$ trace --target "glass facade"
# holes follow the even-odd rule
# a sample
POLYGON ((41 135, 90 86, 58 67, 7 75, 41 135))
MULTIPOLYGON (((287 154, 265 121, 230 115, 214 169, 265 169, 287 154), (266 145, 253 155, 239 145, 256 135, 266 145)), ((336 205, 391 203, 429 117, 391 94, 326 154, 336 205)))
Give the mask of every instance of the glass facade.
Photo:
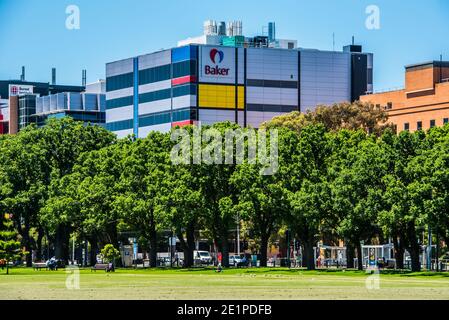
POLYGON ((187 60, 182 62, 174 63, 173 66, 173 78, 178 78, 186 76, 195 76, 197 72, 196 73, 197 68, 197 64, 196 60, 187 60))
POLYGON ((19 130, 24 128, 30 124, 31 122, 31 118, 30 120, 31 115, 35 114, 36 112, 36 96, 34 95, 27 95, 19 98, 19 130))
POLYGON ((126 96, 128 97, 123 97, 115 99, 107 100, 106 103, 106 109, 112 109, 127 106, 133 105, 133 96, 126 96))
POLYGON ((139 85, 141 85, 162 81, 169 80, 171 77, 171 73, 170 71, 171 65, 162 65, 164 66, 160 66, 139 71, 139 85))
POLYGON ((114 76, 106 78, 106 91, 108 92, 122 89, 127 88, 133 87, 133 72, 114 76))

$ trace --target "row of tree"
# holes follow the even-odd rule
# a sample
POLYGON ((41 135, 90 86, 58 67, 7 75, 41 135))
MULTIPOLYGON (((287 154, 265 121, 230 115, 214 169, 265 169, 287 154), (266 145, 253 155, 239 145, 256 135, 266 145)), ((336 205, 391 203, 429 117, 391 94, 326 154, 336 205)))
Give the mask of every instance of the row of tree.
MULTIPOLYGON (((146 139, 129 138, 117 140, 113 134, 97 126, 87 126, 69 119, 51 120, 44 128, 29 127, 14 136, 0 136, 0 213, 11 214, 22 245, 28 251, 42 252, 43 238, 54 244, 56 257, 65 260, 69 259, 69 240, 72 234, 90 243, 93 262, 101 244, 110 243, 117 246, 119 233, 125 230, 137 232, 144 241, 150 254, 150 266, 156 266, 158 242, 162 231, 170 230, 178 237, 185 256, 185 267, 192 266, 196 235, 200 229, 211 239, 223 255, 223 265, 228 266, 229 240, 238 218, 258 246, 261 266, 266 266, 269 240, 281 230, 290 230, 303 248, 303 261, 310 270, 315 267, 313 248, 319 240, 330 243, 343 239, 347 247, 348 267, 352 267, 355 256, 362 262, 361 242, 385 242, 389 237, 393 240, 398 268, 402 268, 405 249, 410 253, 413 271, 420 270, 419 254, 423 231, 431 230, 437 244, 449 242, 449 127, 434 128, 427 132, 396 134, 388 124, 384 111, 358 103, 320 107, 316 111, 303 115, 295 113, 276 118, 264 125, 268 129, 279 129, 279 171, 273 175, 260 175, 260 165, 246 163, 235 165, 201 164, 175 165, 170 161, 170 153, 177 141, 172 141, 169 133, 152 132, 146 139)), ((238 129, 233 123, 218 123, 212 127, 223 133, 229 128, 238 129)), ((31 256, 27 255, 27 264, 31 265, 31 256)))

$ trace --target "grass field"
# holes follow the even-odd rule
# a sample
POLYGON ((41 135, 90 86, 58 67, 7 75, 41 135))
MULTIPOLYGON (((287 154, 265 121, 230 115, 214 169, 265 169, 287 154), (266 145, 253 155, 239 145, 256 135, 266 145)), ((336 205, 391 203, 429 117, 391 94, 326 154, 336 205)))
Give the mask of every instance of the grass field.
POLYGON ((251 269, 229 270, 219 274, 211 270, 117 270, 114 274, 101 271, 79 270, 79 289, 71 290, 67 289, 66 282, 68 275, 65 271, 34 271, 30 269, 12 269, 9 276, 0 270, 0 299, 62 299, 66 300, 77 299, 115 299, 119 300, 134 299, 174 299, 217 300, 222 299, 245 300, 249 299, 260 300, 293 299, 297 300, 308 299, 399 299, 403 300, 414 299, 442 299, 449 300, 449 274, 406 273, 402 274, 380 274, 379 289, 367 289, 366 280, 368 276, 364 273, 355 271, 338 272, 322 271, 306 271, 279 269, 251 269))

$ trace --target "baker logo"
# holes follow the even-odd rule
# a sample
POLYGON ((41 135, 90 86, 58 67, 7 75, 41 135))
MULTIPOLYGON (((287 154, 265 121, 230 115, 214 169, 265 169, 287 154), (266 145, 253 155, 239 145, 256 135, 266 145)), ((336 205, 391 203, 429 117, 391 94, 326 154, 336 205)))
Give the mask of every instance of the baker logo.
POLYGON ((224 76, 228 76, 229 74, 229 68, 221 68, 216 64, 219 64, 223 62, 224 58, 224 52, 216 49, 212 49, 209 54, 211 60, 215 66, 211 66, 207 65, 205 67, 205 74, 207 75, 224 76))
POLYGON ((210 52, 210 57, 211 61, 215 64, 217 63, 216 60, 218 54, 219 60, 218 64, 222 62, 224 58, 224 54, 223 51, 220 51, 216 49, 212 49, 210 52))

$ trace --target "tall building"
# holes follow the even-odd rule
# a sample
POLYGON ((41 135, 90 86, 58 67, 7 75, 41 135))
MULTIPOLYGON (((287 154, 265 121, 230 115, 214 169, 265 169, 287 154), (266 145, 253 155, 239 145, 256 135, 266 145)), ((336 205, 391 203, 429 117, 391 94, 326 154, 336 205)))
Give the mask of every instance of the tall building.
POLYGON ((31 123, 35 123, 39 126, 44 125, 48 118, 70 116, 76 120, 104 125, 105 121, 105 107, 106 103, 105 90, 105 80, 83 86, 76 86, 58 85, 54 84, 56 75, 53 69, 53 79, 52 84, 47 83, 20 81, 0 81, 0 134, 15 134, 31 123))
MULTIPOLYGON (((39 82, 31 82, 23 80, 5 80, 0 82, 0 116, 1 114, 0 124, 1 134, 16 134, 22 126, 31 122, 27 115, 35 108, 34 103, 35 103, 32 97, 22 98, 26 96, 44 96, 68 91, 73 92, 82 92, 85 88, 82 86, 73 86, 61 85, 39 82), (20 97, 22 102, 20 104, 19 102, 20 97)), ((23 70, 21 74, 25 74, 23 70)), ((22 75, 22 79, 24 79, 24 75, 22 75)))
POLYGON ((405 88, 398 90, 365 95, 361 97, 361 101, 368 102, 384 108, 388 113, 390 122, 396 125, 398 131, 410 131, 425 130, 435 126, 440 126, 449 123, 449 62, 445 61, 433 61, 429 62, 411 65, 405 67, 405 88))
POLYGON ((305 49, 281 49, 262 47, 232 47, 216 45, 189 45, 117 61, 106 64, 106 127, 121 137, 134 133, 137 137, 145 137, 151 130, 166 131, 175 126, 199 122, 207 124, 228 120, 244 126, 258 127, 261 123, 281 114, 297 110, 302 111, 313 109, 318 105, 356 100, 368 91, 372 91, 372 53, 362 53, 361 46, 348 46, 343 52, 324 51, 305 49))

